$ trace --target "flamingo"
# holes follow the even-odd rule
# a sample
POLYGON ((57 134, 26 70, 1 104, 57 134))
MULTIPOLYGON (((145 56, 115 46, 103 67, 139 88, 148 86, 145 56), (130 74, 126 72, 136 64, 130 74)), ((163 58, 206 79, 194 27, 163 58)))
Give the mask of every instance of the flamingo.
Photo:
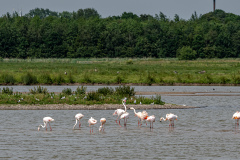
POLYGON ((113 115, 118 115, 117 119, 115 120, 117 124, 121 125, 120 124, 120 120, 119 118, 119 122, 118 124, 118 119, 122 114, 126 112, 127 108, 126 110, 126 104, 125 106, 126 100, 126 99, 125 97, 122 101, 123 106, 124 104, 125 110, 121 109, 118 109, 114 111, 113 115))
POLYGON ((124 126, 126 126, 127 120, 129 118, 129 114, 130 113, 126 112, 124 113, 120 116, 119 123, 119 124, 121 128, 120 121, 122 119, 124 119, 124 126))
POLYGON ((163 119, 164 121, 169 120, 169 126, 174 126, 174 120, 177 120, 178 116, 171 113, 170 114, 166 114, 166 119, 163 117, 160 118, 160 123, 163 119))
MULTIPOLYGON (((90 129, 90 134, 91 132, 91 126, 96 124, 97 123, 97 119, 96 121, 95 119, 91 117, 88 121, 90 129)), ((93 133, 93 129, 92 127, 92 131, 93 133)))
POLYGON ((153 122, 155 122, 155 116, 153 115, 149 116, 148 116, 146 120, 146 121, 150 122, 150 128, 153 128, 153 122))
POLYGON ((104 131, 104 127, 106 122, 106 118, 101 118, 100 120, 101 126, 99 127, 99 131, 104 131))
POLYGON ((236 111, 233 115, 232 119, 235 119, 235 125, 237 120, 237 125, 239 125, 240 113, 240 112, 236 111))
POLYGON ((51 132, 52 130, 52 129, 50 125, 50 122, 54 121, 54 119, 50 117, 44 117, 43 119, 44 125, 42 125, 40 124, 38 128, 38 132, 40 129, 40 127, 45 128, 46 126, 46 132, 47 130, 47 125, 49 122, 50 130, 51 132))
POLYGON ((138 119, 138 127, 140 125, 141 126, 142 125, 142 121, 147 119, 148 113, 145 111, 141 112, 137 112, 136 114, 136 110, 132 107, 130 109, 134 110, 135 116, 136 117, 137 115, 138 119), (141 124, 140 122, 141 120, 141 124))
POLYGON ((75 115, 76 122, 74 126, 73 125, 73 129, 74 129, 77 123, 78 120, 79 122, 79 129, 81 127, 81 123, 80 120, 85 116, 83 114, 79 113, 75 115))

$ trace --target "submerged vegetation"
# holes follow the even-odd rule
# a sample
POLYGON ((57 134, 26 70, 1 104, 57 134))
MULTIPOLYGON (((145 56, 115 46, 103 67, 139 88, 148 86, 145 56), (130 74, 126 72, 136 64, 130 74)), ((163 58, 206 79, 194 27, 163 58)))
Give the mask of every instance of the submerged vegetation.
MULTIPOLYGON (((109 58, 92 58, 90 59, 14 59, 3 59, 0 65, 0 85, 17 85, 21 84, 26 85, 38 84, 53 85, 72 84, 77 85, 86 84, 90 85, 95 84, 103 84, 107 85, 111 84, 120 85, 128 84, 151 85, 168 85, 183 84, 187 85, 192 84, 201 84, 240 85, 240 59, 207 59, 187 60, 167 59, 145 58, 137 58, 133 59, 123 58, 122 59, 116 58, 111 59, 109 58)), ((113 92, 110 90, 104 90, 100 92, 113 92)), ((80 88, 78 92, 83 92, 84 88, 80 88)))
POLYGON ((29 93, 20 93, 18 92, 14 93, 12 88, 4 87, 0 93, 0 104, 71 104, 69 105, 84 104, 88 105, 97 104, 121 104, 122 99, 127 96, 127 104, 139 104, 140 102, 143 104, 149 104, 153 103, 162 105, 165 104, 161 99, 161 95, 156 95, 156 97, 152 96, 151 98, 141 97, 135 96, 135 90, 129 86, 120 86, 113 89, 108 87, 100 88, 96 91, 86 92, 87 87, 78 87, 75 92, 68 88, 64 89, 61 93, 48 93, 47 89, 39 86, 38 88, 31 89, 29 93))

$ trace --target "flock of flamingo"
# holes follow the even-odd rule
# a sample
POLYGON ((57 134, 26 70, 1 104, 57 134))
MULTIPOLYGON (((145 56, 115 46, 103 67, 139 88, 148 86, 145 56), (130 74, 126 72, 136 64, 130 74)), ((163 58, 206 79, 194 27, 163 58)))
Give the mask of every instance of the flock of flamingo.
MULTIPOLYGON (((154 115, 148 116, 148 114, 146 111, 138 112, 132 107, 130 109, 134 111, 135 117, 139 118, 138 119, 138 126, 141 126, 143 121, 145 121, 147 126, 147 122, 151 123, 150 124, 150 128, 153 128, 153 122, 155 122, 155 117, 154 115)), ((113 115, 117 115, 116 123, 121 127, 120 120, 123 119, 124 119, 124 126, 126 126, 127 122, 128 117, 129 119, 129 113, 127 112, 126 101, 127 98, 124 98, 122 101, 123 106, 124 104, 125 110, 121 109, 116 109, 113 114, 113 115)), ((160 123, 163 119, 165 121, 169 120, 169 126, 174 126, 174 120, 178 120, 177 119, 178 116, 171 113, 166 115, 166 118, 162 117, 160 119, 160 123)), ((52 131, 52 129, 50 123, 54 121, 54 119, 50 117, 44 117, 43 120, 44 125, 39 124, 38 131, 39 131, 41 127, 46 129, 47 131, 47 126, 49 123, 50 131, 52 131)), ((74 130, 75 128, 75 127, 79 121, 79 128, 81 128, 81 124, 80 120, 85 116, 81 113, 79 113, 75 115, 75 119, 76 121, 73 127, 74 130)), ((92 117, 88 120, 88 122, 90 129, 90 133, 94 132, 93 131, 93 127, 97 122, 97 120, 92 117)), ((99 128, 99 131, 104 131, 104 127, 106 122, 106 118, 101 118, 100 121, 101 124, 99 128)))
MULTIPOLYGON (((143 121, 145 121, 147 126, 147 122, 151 123, 150 124, 150 129, 153 128, 153 122, 155 122, 155 117, 154 115, 148 116, 148 114, 146 111, 138 112, 132 107, 129 109, 134 110, 135 117, 139 118, 138 119, 138 126, 141 126, 143 121)), ((117 124, 121 127, 120 120, 123 119, 124 119, 124 126, 126 126, 127 122, 128 117, 129 119, 129 114, 127 111, 126 102, 126 98, 124 98, 122 102, 125 108, 125 110, 121 109, 116 109, 113 114, 118 116, 116 120, 115 120, 117 124)), ((166 118, 162 117, 160 119, 160 123, 163 119, 163 121, 169 121, 169 127, 173 127, 174 125, 174 120, 177 120, 178 116, 171 113, 167 114, 166 113, 166 118)), ((54 121, 54 119, 50 117, 44 117, 43 120, 44 125, 39 124, 38 131, 40 130, 40 127, 45 128, 46 128, 47 131, 47 124, 49 124, 50 130, 51 132, 52 130, 50 123, 54 121)), ((79 113, 75 115, 75 119, 76 121, 73 127, 74 130, 79 120, 79 128, 81 127, 81 123, 80 121, 84 116, 83 114, 79 113)), ((88 122, 90 129, 90 133, 94 132, 93 131, 93 126, 98 122, 92 116, 88 121, 88 122)), ((239 126, 240 112, 238 112, 238 111, 234 113, 232 119, 235 119, 235 124, 239 126)), ((104 131, 104 127, 106 122, 106 118, 101 118, 100 121, 101 124, 99 128, 99 131, 104 131)))

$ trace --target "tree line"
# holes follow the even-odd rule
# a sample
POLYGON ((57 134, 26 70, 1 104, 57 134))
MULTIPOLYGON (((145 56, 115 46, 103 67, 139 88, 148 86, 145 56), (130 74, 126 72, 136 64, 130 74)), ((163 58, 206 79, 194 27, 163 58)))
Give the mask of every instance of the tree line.
POLYGON ((146 14, 137 15, 131 12, 125 12, 118 16, 111 16, 103 19, 94 8, 80 9, 76 12, 55 12, 48 9, 37 8, 22 16, 15 12, 11 14, 7 13, 0 18, 0 58, 73 58, 106 57, 112 58, 119 57, 154 57, 159 58, 176 57, 180 59, 213 58, 217 58, 240 57, 240 16, 231 13, 227 13, 222 10, 216 10, 203 15, 197 15, 196 11, 188 20, 181 19, 176 13, 173 19, 169 19, 162 11, 154 16, 146 14))

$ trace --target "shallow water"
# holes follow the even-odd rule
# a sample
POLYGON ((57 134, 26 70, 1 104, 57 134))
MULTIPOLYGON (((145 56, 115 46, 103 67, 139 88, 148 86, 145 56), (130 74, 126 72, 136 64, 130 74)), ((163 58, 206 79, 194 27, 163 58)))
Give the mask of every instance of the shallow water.
POLYGON ((118 117, 112 115, 114 111, 108 110, 33 110, 0 110, 0 121, 0 159, 102 159, 238 159, 240 152, 239 148, 240 140, 240 132, 239 128, 231 118, 234 112, 240 109, 239 105, 240 101, 239 96, 163 96, 162 100, 168 103, 183 104, 202 107, 194 109, 161 109, 157 110, 151 109, 146 111, 151 115, 156 115, 156 121, 153 125, 154 129, 150 129, 144 122, 141 128, 137 126, 137 119, 134 115, 132 110, 128 110, 130 116, 126 127, 119 127, 114 120, 118 117), (46 116, 50 116, 56 120, 51 125, 53 131, 37 130, 38 125, 43 123, 42 118, 46 116), (178 119, 175 123, 174 128, 168 126, 168 122, 159 122, 159 118, 170 112, 178 115, 178 119), (71 130, 75 122, 74 115, 80 112, 85 115, 81 121, 82 125, 81 130, 76 125, 76 130, 71 130), (93 129, 93 134, 90 134, 89 127, 87 122, 90 117, 94 117, 98 122, 93 129), (107 122, 103 133, 98 132, 99 121, 102 116, 106 118, 107 122))

